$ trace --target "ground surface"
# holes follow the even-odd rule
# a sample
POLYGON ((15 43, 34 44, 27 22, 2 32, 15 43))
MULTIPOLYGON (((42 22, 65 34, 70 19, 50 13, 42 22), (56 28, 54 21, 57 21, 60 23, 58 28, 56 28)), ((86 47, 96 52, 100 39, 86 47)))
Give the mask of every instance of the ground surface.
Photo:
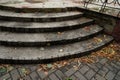
POLYGON ((0 80, 119 80, 120 78, 120 49, 119 51, 120 47, 117 43, 113 43, 108 46, 100 50, 101 51, 94 52, 90 55, 85 57, 72 59, 71 60, 67 60, 51 63, 47 64, 43 64, 19 65, 0 65, 0 80))

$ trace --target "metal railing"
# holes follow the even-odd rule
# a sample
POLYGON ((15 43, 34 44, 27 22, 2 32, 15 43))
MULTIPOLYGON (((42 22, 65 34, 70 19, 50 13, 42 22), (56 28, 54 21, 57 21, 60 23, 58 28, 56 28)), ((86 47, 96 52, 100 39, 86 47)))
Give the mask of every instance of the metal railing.
POLYGON ((87 6, 90 4, 98 6, 100 6, 100 8, 98 12, 104 13, 103 12, 106 10, 104 9, 111 8, 109 9, 114 9, 118 10, 118 12, 116 17, 119 17, 120 19, 120 0, 82 0, 84 4, 84 6, 86 9, 90 7, 87 6))

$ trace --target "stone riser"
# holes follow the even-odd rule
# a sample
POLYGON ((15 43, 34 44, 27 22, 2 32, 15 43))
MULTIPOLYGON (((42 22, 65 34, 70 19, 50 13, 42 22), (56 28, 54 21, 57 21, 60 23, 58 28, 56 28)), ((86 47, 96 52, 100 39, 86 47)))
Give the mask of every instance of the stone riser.
POLYGON ((7 6, 0 5, 0 9, 3 10, 11 11, 21 13, 21 12, 26 13, 30 13, 39 12, 52 13, 56 13, 54 12, 58 13, 56 12, 62 12, 73 11, 77 11, 77 8, 76 7, 72 7, 58 8, 30 8, 24 7, 20 8, 7 6))
POLYGON ((0 41, 0 45, 7 46, 21 47, 43 47, 47 46, 60 45, 72 43, 79 42, 87 39, 92 38, 95 36, 100 34, 103 33, 103 30, 101 30, 95 33, 90 34, 86 36, 69 39, 67 39, 63 40, 65 39, 56 41, 53 40, 48 42, 36 42, 38 41, 34 42, 28 42, 30 41, 26 42, 28 41, 25 42, 13 41, 0 41))
MULTIPOLYGON (((14 57, 8 58, 7 57, 3 59, 1 57, 0 62, 0 63, 4 64, 5 63, 17 64, 15 63, 20 64, 29 64, 33 63, 31 64, 44 63, 48 63, 56 61, 69 59, 77 57, 77 58, 83 56, 87 55, 94 51, 98 50, 107 45, 113 41, 113 38, 111 38, 109 39, 104 41, 104 40, 98 44, 94 44, 94 47, 93 48, 89 48, 87 49, 88 46, 84 47, 86 46, 83 47, 86 48, 82 51, 78 49, 78 51, 76 51, 73 53, 69 53, 59 56, 60 52, 58 55, 56 53, 56 57, 51 56, 50 58, 50 56, 46 56, 45 59, 43 56, 41 60, 41 57, 40 59, 38 55, 36 58, 37 59, 31 59, 33 58, 29 59, 25 59, 27 58, 21 59, 23 58, 18 58, 18 59, 13 56, 14 57)), ((19 51, 18 54, 20 54, 19 51)), ((85 43, 86 45, 86 40, 85 43)), ((77 47, 79 47, 78 45, 77 47)), ((15 50, 17 50, 16 48, 15 50)))
POLYGON ((5 26, 0 26, 0 30, 3 31, 7 31, 19 33, 39 33, 43 32, 41 33, 46 32, 57 32, 69 30, 81 28, 89 25, 94 24, 95 21, 94 20, 90 20, 82 23, 79 23, 75 25, 71 25, 70 27, 70 25, 66 26, 67 25, 60 27, 62 26, 58 27, 60 26, 56 27, 51 27, 53 26, 49 27, 45 28, 46 27, 33 28, 35 27, 30 28, 26 28, 23 26, 24 27, 19 27, 5 26))
POLYGON ((37 14, 33 13, 34 14, 30 13, 32 14, 28 13, 29 14, 25 13, 21 13, 23 14, 17 13, 16 13, 4 11, 2 12, 1 10, 0 16, 0 20, 10 21, 23 22, 55 22, 64 21, 76 19, 83 17, 83 14, 79 12, 71 13, 72 12, 68 13, 57 13, 59 14, 55 13, 51 14, 52 13, 35 13, 37 14), (9 15, 6 15, 7 14, 9 15), (30 16, 27 16, 28 15, 30 16), (46 15, 48 16, 45 16, 46 15))

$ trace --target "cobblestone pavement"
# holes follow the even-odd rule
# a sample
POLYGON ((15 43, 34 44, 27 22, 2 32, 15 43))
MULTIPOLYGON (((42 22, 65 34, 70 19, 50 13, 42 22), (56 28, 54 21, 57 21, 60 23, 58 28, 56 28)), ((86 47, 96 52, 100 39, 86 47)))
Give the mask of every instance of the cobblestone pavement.
POLYGON ((109 60, 106 58, 98 57, 96 62, 94 63, 80 63, 78 68, 75 68, 76 64, 78 67, 78 63, 74 62, 71 62, 70 64, 63 67, 57 69, 53 69, 48 72, 48 74, 44 74, 46 73, 40 70, 38 70, 39 65, 14 65, 14 67, 10 72, 6 73, 2 73, 1 72, 0 77, 1 75, 0 80, 120 80, 120 62, 113 60, 114 61, 109 60), (26 72, 25 71, 24 69, 26 69, 30 71, 28 75, 24 76, 24 74, 22 74, 22 71, 26 72))

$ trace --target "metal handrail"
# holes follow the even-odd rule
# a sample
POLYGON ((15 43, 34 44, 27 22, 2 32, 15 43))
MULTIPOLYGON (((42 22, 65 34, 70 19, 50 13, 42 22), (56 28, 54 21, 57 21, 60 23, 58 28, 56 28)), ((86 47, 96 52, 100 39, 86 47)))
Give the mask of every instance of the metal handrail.
POLYGON ((94 3, 97 2, 98 3, 99 2, 103 4, 99 5, 100 6, 102 7, 100 8, 99 12, 105 12, 103 11, 107 8, 106 7, 114 9, 118 9, 119 11, 117 16, 115 17, 119 17, 120 13, 120 9, 118 8, 113 7, 109 6, 106 6, 110 4, 115 4, 114 7, 115 5, 120 6, 120 0, 112 0, 110 3, 109 1, 111 0, 84 0, 84 6, 87 10, 89 4, 98 5, 94 3))

